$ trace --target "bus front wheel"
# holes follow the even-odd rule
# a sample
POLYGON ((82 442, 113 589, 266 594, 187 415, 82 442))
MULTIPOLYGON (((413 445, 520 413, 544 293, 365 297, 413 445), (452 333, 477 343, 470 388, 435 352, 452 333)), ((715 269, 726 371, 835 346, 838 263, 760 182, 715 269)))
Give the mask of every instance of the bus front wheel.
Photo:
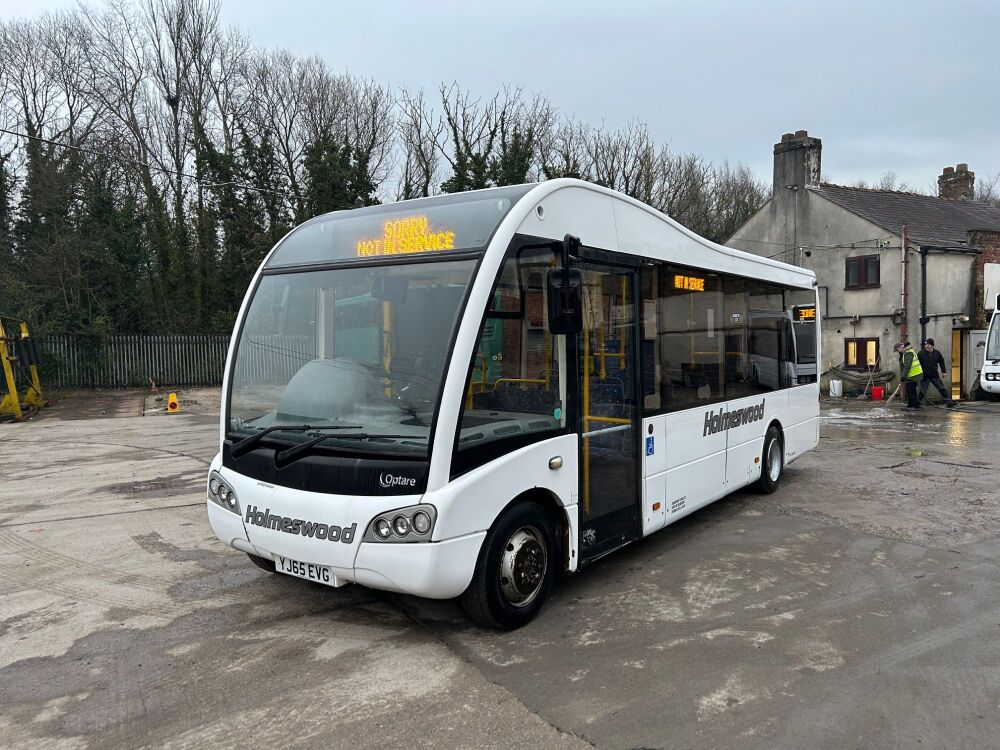
POLYGON ((772 425, 767 431, 764 438, 761 475, 756 487, 763 493, 770 494, 777 490, 783 471, 783 447, 780 432, 776 426, 772 425))
POLYGON ((487 535, 479 556, 472 582, 461 597, 462 607, 471 619, 485 626, 505 630, 513 630, 531 621, 541 609, 551 590, 557 565, 554 524, 543 508, 533 502, 524 502, 513 506, 504 512, 487 535))

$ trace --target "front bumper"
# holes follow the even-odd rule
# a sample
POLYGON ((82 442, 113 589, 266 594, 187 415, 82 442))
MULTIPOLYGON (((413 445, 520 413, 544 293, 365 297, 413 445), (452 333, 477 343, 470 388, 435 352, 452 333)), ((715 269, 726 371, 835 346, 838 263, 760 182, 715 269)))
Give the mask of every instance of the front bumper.
POLYGON ((990 374, 999 379, 987 379, 984 372, 980 374, 980 386, 985 392, 993 394, 1000 394, 1000 371, 991 371, 990 374))
POLYGON ((360 545, 353 572, 355 582, 374 588, 411 594, 436 599, 446 599, 458 596, 466 589, 471 581, 481 546, 486 535, 485 531, 439 542, 404 544, 364 543, 360 545))
POLYGON ((252 480, 222 469, 213 462, 213 466, 234 489, 239 500, 241 516, 207 500, 209 522, 216 536, 232 548, 270 560, 277 555, 302 562, 328 566, 339 584, 348 581, 375 588, 437 599, 452 598, 461 594, 472 579, 485 531, 444 540, 407 543, 386 543, 360 542, 369 523, 378 514, 420 502, 420 497, 355 498, 321 495, 284 489, 279 494, 274 487, 262 487, 252 480), (340 523, 357 524, 352 541, 348 543, 310 538, 256 525, 247 525, 245 518, 248 509, 266 507, 273 513, 316 521, 333 519, 340 523))

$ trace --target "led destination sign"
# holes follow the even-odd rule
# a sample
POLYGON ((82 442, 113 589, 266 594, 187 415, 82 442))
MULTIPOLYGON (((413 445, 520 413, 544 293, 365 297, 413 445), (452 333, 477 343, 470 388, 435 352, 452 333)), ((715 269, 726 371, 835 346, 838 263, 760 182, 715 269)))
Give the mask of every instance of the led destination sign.
POLYGON ((793 319, 796 321, 814 321, 816 318, 816 306, 799 306, 794 308, 793 313, 793 319))
POLYGON ((705 291, 705 279, 701 277, 697 277, 681 275, 674 275, 674 279, 673 284, 675 289, 678 289, 701 292, 705 291))
POLYGON ((388 261, 410 262, 422 256, 444 255, 457 251, 480 251, 485 249, 500 224, 520 198, 533 189, 535 185, 519 185, 464 193, 448 194, 397 203, 336 211, 313 218, 295 229, 279 243, 266 262, 267 269, 344 262, 388 261))
POLYGON ((356 243, 357 256, 362 257, 397 255, 448 250, 455 249, 455 232, 448 230, 432 231, 427 217, 422 215, 414 215, 386 221, 383 226, 383 235, 378 238, 359 239, 356 243))

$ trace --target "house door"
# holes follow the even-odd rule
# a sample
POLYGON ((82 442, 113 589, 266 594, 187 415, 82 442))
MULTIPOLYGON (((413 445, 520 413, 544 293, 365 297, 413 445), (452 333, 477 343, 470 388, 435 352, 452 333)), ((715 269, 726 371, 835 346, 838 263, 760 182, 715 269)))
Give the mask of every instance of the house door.
POLYGON ((950 384, 949 383, 950 397, 954 400, 959 400, 962 398, 963 374, 963 338, 961 329, 953 329, 952 334, 951 361, 950 384))
POLYGON ((638 441, 639 437, 637 368, 636 273, 633 269, 588 262, 575 265, 583 273, 583 330, 577 338, 578 394, 577 426, 581 436, 580 517, 580 549, 582 560, 592 559, 638 537, 640 529, 639 466, 638 441))

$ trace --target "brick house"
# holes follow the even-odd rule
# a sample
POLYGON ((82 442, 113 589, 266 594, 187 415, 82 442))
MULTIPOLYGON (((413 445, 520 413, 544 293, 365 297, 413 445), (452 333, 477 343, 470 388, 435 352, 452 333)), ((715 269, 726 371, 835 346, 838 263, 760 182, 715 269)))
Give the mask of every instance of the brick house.
POLYGON ((900 340, 918 343, 930 336, 952 367, 951 380, 954 396, 968 397, 977 391, 976 347, 987 320, 983 297, 983 264, 1000 262, 1000 208, 973 200, 975 176, 965 164, 945 168, 938 179, 938 196, 836 185, 821 181, 821 140, 802 131, 784 135, 774 147, 773 197, 730 238, 728 245, 815 270, 820 288, 823 342, 820 372, 836 367, 864 372, 871 366, 892 370, 897 366, 891 347, 900 340))

